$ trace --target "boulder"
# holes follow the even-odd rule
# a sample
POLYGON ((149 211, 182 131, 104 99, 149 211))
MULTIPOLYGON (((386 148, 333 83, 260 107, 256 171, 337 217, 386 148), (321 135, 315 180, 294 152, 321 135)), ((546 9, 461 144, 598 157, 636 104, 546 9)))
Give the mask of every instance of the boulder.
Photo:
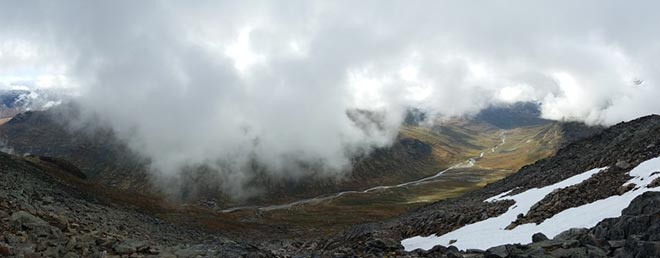
POLYGON ((485 257, 488 258, 503 258, 508 256, 509 254, 506 245, 500 245, 502 246, 498 246, 487 249, 485 253, 485 257))
POLYGON ((627 192, 633 190, 637 185, 633 183, 629 183, 622 186, 617 189, 617 193, 620 195, 622 195, 627 192))
POLYGON ((617 161, 615 165, 617 167, 623 170, 626 170, 632 167, 633 166, 629 163, 625 161, 617 161))
POLYGON ((539 232, 532 235, 532 242, 535 243, 543 241, 549 240, 547 236, 540 232, 539 232))
POLYGON ((23 211, 17 211, 11 215, 10 219, 10 223, 18 230, 29 229, 34 229, 37 227, 47 226, 49 224, 42 219, 35 216, 27 212, 23 211))
POLYGON ((582 235, 587 233, 590 230, 586 228, 571 228, 557 235, 552 239, 555 240, 564 240, 575 239, 582 235))

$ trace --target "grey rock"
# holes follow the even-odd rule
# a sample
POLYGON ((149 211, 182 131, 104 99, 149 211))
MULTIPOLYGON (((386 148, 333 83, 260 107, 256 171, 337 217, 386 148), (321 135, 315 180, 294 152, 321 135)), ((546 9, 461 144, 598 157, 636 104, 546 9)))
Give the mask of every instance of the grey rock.
POLYGON ((624 246, 626 242, 625 240, 612 240, 608 241, 608 243, 611 248, 620 248, 624 246))
POLYGON ((44 196, 41 200, 43 204, 48 205, 48 204, 52 204, 54 201, 53 197, 49 196, 44 196))
POLYGON ((61 256, 61 248, 58 246, 53 246, 49 247, 41 254, 45 257, 57 257, 61 256))
POLYGON ((463 256, 455 246, 449 246, 445 255, 449 258, 463 258, 463 256))
POLYGON ((555 257, 585 258, 589 258, 587 251, 587 249, 582 247, 583 248, 574 248, 564 249, 562 248, 551 251, 550 254, 555 257))
POLYGON ((19 243, 21 244, 16 244, 12 246, 10 250, 15 254, 20 255, 30 254, 35 252, 36 245, 31 243, 19 243))
POLYGON ((633 166, 629 163, 625 161, 617 161, 615 165, 617 167, 621 169, 626 170, 632 167, 633 166))
POLYGON ((23 211, 17 211, 11 215, 10 219, 10 223, 18 230, 23 229, 20 227, 24 227, 28 229, 33 229, 37 227, 47 226, 49 224, 42 219, 35 216, 27 212, 23 211))
POLYGON ((77 239, 74 235, 67 243, 65 247, 67 251, 68 250, 70 251, 72 250, 76 247, 77 243, 77 239))
POLYGON ((177 250, 173 253, 178 257, 195 257, 207 254, 209 250, 203 245, 192 245, 192 246, 185 248, 177 250))
POLYGON ((548 241, 543 241, 529 244, 529 246, 536 248, 549 249, 564 248, 568 248, 573 247, 579 245, 579 241, 575 240, 546 240, 548 241))
POLYGON ((546 236, 542 233, 539 232, 532 235, 532 242, 535 242, 533 243, 549 240, 547 236, 546 236))
POLYGON ((77 254, 73 252, 69 252, 67 253, 62 257, 65 258, 77 258, 81 257, 77 254))
POLYGON ((552 239, 555 240, 566 240, 573 239, 589 231, 589 229, 583 228, 571 228, 557 235, 552 239))
POLYGON ((590 258, 591 257, 605 257, 607 256, 607 252, 595 246, 591 245, 587 245, 587 252, 590 258))
POLYGON ((466 249, 466 251, 465 249, 466 253, 474 253, 481 254, 485 252, 484 250, 478 249, 466 249))
POLYGON ((119 254, 129 254, 144 250, 148 248, 148 244, 145 242, 132 239, 129 239, 118 243, 113 247, 114 251, 118 253, 119 254))
POLYGON ((488 258, 503 258, 508 256, 510 254, 509 253, 505 245, 500 245, 502 246, 498 246, 487 249, 485 253, 485 257, 488 258))

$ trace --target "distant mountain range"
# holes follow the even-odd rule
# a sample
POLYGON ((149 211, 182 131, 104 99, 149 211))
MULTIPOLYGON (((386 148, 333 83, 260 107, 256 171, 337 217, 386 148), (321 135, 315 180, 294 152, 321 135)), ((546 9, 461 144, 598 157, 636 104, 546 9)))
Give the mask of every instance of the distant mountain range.
POLYGON ((12 90, 0 90, 0 119, 5 118, 9 118, 26 111, 35 110, 45 110, 49 108, 54 107, 62 103, 63 99, 66 98, 62 94, 52 91, 40 89, 36 90, 10 89, 12 90))

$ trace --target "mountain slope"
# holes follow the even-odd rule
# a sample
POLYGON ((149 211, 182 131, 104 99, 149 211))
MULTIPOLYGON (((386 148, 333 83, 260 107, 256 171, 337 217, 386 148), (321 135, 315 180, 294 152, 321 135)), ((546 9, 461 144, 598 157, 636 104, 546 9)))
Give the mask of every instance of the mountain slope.
POLYGON ((26 158, 0 153, 0 232, 0 256, 27 257, 107 257, 111 255, 135 255, 151 257, 205 257, 212 256, 235 257, 274 257, 268 252, 262 251, 250 245, 233 241, 219 234, 210 234, 201 230, 174 224, 143 213, 125 203, 108 202, 106 197, 115 196, 120 199, 121 192, 109 191, 106 196, 101 195, 97 186, 93 196, 90 191, 80 191, 76 179, 67 170, 63 170, 46 161, 26 158))
MULTIPOLYGON (((370 155, 355 158, 351 173, 340 180, 319 179, 315 176, 294 181, 273 180, 266 177, 259 177, 252 183, 252 187, 262 189, 269 194, 242 201, 249 203, 275 203, 340 191, 364 189, 378 185, 396 184, 429 176, 448 167, 488 150, 500 143, 503 130, 490 124, 476 120, 453 120, 431 127, 407 125, 402 128, 399 136, 391 147, 374 150, 370 155)), ((147 167, 148 161, 140 157, 114 136, 111 130, 101 128, 72 130, 66 124, 67 116, 75 113, 65 107, 56 110, 27 112, 16 116, 6 124, 0 126, 0 134, 7 148, 22 154, 28 153, 65 159, 77 166, 92 180, 116 188, 157 194, 159 191, 148 184, 147 167)), ((503 169, 516 170, 521 166, 552 154, 563 141, 563 129, 555 122, 545 121, 546 123, 532 127, 523 127, 511 129, 509 136, 514 143, 515 137, 529 137, 530 146, 509 146, 507 153, 502 152, 498 158, 483 159, 483 165, 493 169, 503 169), (496 160, 511 160, 510 164, 504 165, 496 160)), ((188 185, 193 185, 198 199, 214 199, 221 206, 230 205, 233 201, 220 193, 216 187, 199 184, 199 178, 193 177, 184 180, 188 185)), ((214 178, 200 181, 213 182, 214 178)))
POLYGON ((89 178, 120 189, 128 189, 143 190, 146 186, 146 174, 137 172, 144 170, 147 163, 114 136, 111 130, 103 129, 86 130, 82 129, 77 130, 69 129, 61 114, 70 114, 68 110, 54 109, 49 111, 30 111, 17 115, 0 127, 0 134, 4 141, 5 147, 18 154, 34 154, 65 159, 71 162, 81 169, 89 178))
MULTIPOLYGON (((355 227, 326 243, 327 249, 335 251, 341 250, 342 246, 349 246, 350 251, 366 255, 387 252, 401 252, 402 247, 399 242, 403 239, 415 236, 427 236, 432 234, 443 235, 458 229, 466 225, 471 224, 504 214, 516 202, 505 198, 497 202, 483 202, 487 199, 509 191, 512 195, 558 183, 591 169, 609 167, 590 180, 586 180, 572 187, 563 188, 553 196, 561 196, 560 202, 550 194, 535 207, 557 207, 547 209, 540 213, 535 211, 533 206, 531 211, 518 217, 519 221, 511 221, 512 227, 534 221, 546 219, 568 209, 597 201, 607 197, 625 193, 635 188, 620 187, 631 178, 627 174, 642 162, 660 156, 660 116, 652 115, 612 126, 601 133, 567 145, 553 156, 523 167, 517 172, 501 180, 456 198, 444 200, 416 209, 398 218, 381 223, 367 224, 355 227)), ((653 183, 647 181, 648 187, 653 187, 653 183)))

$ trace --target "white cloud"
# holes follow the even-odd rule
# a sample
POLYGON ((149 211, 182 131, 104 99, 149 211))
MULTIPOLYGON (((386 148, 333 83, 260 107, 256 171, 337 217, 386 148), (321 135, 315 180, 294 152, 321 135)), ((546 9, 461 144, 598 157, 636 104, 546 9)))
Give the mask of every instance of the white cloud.
POLYGON ((608 124, 659 111, 658 62, 660 55, 660 18, 656 14, 658 3, 651 1, 629 3, 610 1, 481 2, 449 1, 392 2, 370 1, 294 1, 286 4, 256 1, 224 2, 175 2, 157 1, 88 3, 84 1, 0 3, 0 82, 5 85, 16 77, 26 78, 24 85, 43 87, 75 84, 83 107, 109 122, 122 137, 128 139, 136 150, 152 159, 155 168, 163 174, 174 175, 182 165, 215 164, 228 182, 242 182, 250 178, 248 164, 253 159, 269 166, 273 177, 298 177, 306 173, 297 163, 323 164, 325 173, 318 175, 335 175, 344 169, 354 155, 391 142, 405 108, 412 106, 449 116, 473 113, 492 103, 526 100, 542 102, 543 116, 556 119, 571 119, 608 124), (355 108, 370 109, 381 116, 387 126, 379 130, 359 128, 345 113, 355 108), (642 79, 644 84, 632 86, 635 79, 642 79))

